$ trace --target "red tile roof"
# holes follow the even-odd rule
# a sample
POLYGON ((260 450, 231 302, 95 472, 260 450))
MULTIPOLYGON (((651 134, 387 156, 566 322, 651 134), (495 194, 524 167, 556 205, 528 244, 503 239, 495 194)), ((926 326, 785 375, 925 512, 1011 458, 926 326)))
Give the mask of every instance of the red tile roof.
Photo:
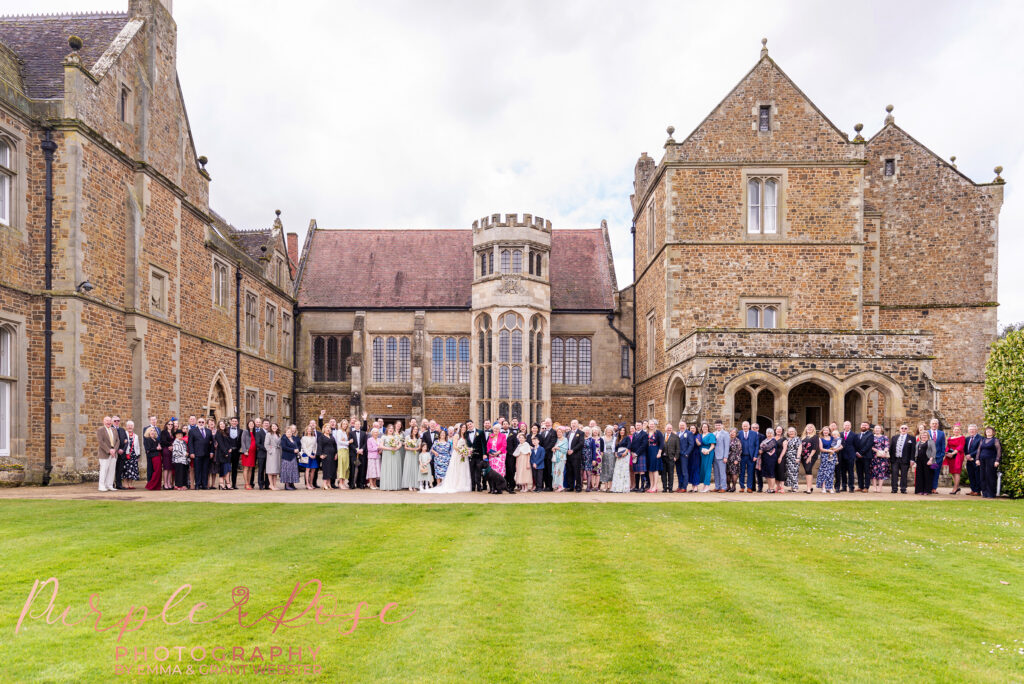
POLYGON ((0 41, 16 53, 24 62, 22 73, 27 96, 36 99, 59 98, 63 96, 64 76, 63 59, 72 52, 67 41, 72 34, 83 39, 83 46, 79 52, 82 62, 87 69, 92 68, 129 21, 129 14, 118 12, 79 14, 15 16, 0 16, 0 41))
MULTIPOLYGON (((300 307, 377 308, 470 308, 475 264, 472 248, 472 231, 464 229, 429 230, 318 230, 313 231, 298 291, 298 302, 300 307)), ((612 310, 614 283, 608 246, 600 229, 552 231, 551 280, 552 310, 612 310)))

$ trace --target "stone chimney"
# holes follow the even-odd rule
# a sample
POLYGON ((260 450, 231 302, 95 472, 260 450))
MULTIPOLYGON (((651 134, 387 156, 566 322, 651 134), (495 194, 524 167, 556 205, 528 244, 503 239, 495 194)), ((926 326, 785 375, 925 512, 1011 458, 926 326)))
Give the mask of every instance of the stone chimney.
POLYGON ((298 238, 297 234, 292 232, 286 234, 288 256, 294 266, 298 266, 298 238))

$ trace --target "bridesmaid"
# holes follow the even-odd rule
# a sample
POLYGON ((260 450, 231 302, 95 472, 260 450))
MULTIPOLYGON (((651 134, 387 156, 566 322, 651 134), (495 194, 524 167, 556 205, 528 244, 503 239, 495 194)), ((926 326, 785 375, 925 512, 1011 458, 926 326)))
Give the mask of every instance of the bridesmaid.
POLYGON ((271 490, 282 489, 276 485, 279 483, 282 469, 282 450, 281 443, 282 437, 279 426, 275 423, 271 423, 269 430, 264 437, 264 444, 267 456, 266 457, 265 470, 269 480, 269 486, 271 490))
POLYGON ((953 486, 952 495, 958 494, 960 490, 960 480, 963 464, 965 457, 965 448, 966 438, 962 433, 960 423, 956 423, 953 428, 953 436, 947 440, 947 450, 944 462, 948 467, 953 479, 953 486))
POLYGON ((448 432, 446 428, 441 428, 438 439, 434 443, 431 451, 433 455, 434 465, 434 475, 440 485, 447 473, 447 470, 451 459, 452 445, 448 438, 448 432))
POLYGON ((379 428, 375 427, 371 431, 370 436, 367 440, 367 468, 366 473, 367 483, 370 489, 374 490, 378 489, 377 484, 381 474, 381 441, 379 428))
POLYGON ((396 491, 401 488, 402 478, 402 456, 399 450, 404 441, 404 436, 401 440, 397 435, 394 424, 388 424, 385 429, 385 434, 382 440, 383 450, 381 460, 381 466, 380 489, 386 491, 396 491))
POLYGON ((412 491, 416 491, 420 487, 419 478, 419 452, 420 438, 419 427, 416 425, 412 425, 404 436, 404 455, 402 469, 402 488, 412 491))
POLYGON ((602 444, 602 456, 600 474, 600 487, 602 491, 611 491, 612 484, 616 465, 615 448, 616 439, 614 429, 610 424, 605 429, 602 444))
POLYGON ((349 422, 347 418, 341 421, 339 428, 334 431, 334 438, 337 450, 337 473, 340 482, 339 489, 348 489, 348 476, 350 460, 349 451, 349 422))
POLYGON ((890 468, 889 439, 883 434, 882 425, 875 425, 873 432, 873 454, 870 465, 871 485, 875 492, 881 493, 884 480, 889 476, 890 468))
POLYGON ((563 426, 557 426, 556 431, 557 439, 556 444, 553 449, 552 464, 552 481, 556 492, 565 491, 564 485, 564 477, 567 453, 568 449, 568 442, 565 436, 565 431, 563 426))
POLYGON ((610 491, 618 493, 629 493, 631 484, 630 479, 630 463, 631 457, 629 448, 630 440, 625 427, 620 427, 616 436, 611 440, 606 438, 606 442, 614 441, 614 468, 610 491))

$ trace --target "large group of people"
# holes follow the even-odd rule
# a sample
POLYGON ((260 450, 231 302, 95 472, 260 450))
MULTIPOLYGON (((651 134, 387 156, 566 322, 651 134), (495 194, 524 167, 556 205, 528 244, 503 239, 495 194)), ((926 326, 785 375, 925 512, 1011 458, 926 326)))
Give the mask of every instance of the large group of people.
POLYGON ((147 461, 147 490, 237 489, 239 471, 244 489, 362 489, 440 493, 482 491, 498 494, 505 492, 734 492, 779 494, 797 492, 881 492, 887 479, 892 493, 908 494, 911 473, 915 495, 937 495, 941 469, 946 466, 952 478, 951 495, 960 494, 962 470, 967 469, 970 495, 994 498, 1002 445, 991 427, 968 426, 965 434, 958 422, 948 436, 935 419, 912 430, 905 423, 890 437, 879 424, 807 426, 799 434, 795 426, 764 427, 746 422, 727 430, 722 423, 667 426, 662 431, 657 420, 601 427, 594 421, 555 426, 551 419, 531 425, 515 420, 486 421, 479 427, 471 420, 446 427, 432 420, 385 423, 384 419, 330 418, 323 412, 303 428, 257 419, 240 424, 238 418, 216 421, 190 415, 184 426, 174 417, 160 426, 154 415, 139 437, 131 420, 122 427, 119 416, 105 417, 98 431, 99 491, 134 489, 143 456, 147 461))

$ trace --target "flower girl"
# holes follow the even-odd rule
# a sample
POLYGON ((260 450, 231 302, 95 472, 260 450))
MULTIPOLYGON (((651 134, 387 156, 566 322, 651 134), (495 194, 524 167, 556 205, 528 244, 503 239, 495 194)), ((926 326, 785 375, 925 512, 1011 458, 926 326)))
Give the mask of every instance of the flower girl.
POLYGON ((425 491, 431 489, 433 480, 431 472, 431 456, 426 442, 420 443, 419 464, 419 491, 425 491))

